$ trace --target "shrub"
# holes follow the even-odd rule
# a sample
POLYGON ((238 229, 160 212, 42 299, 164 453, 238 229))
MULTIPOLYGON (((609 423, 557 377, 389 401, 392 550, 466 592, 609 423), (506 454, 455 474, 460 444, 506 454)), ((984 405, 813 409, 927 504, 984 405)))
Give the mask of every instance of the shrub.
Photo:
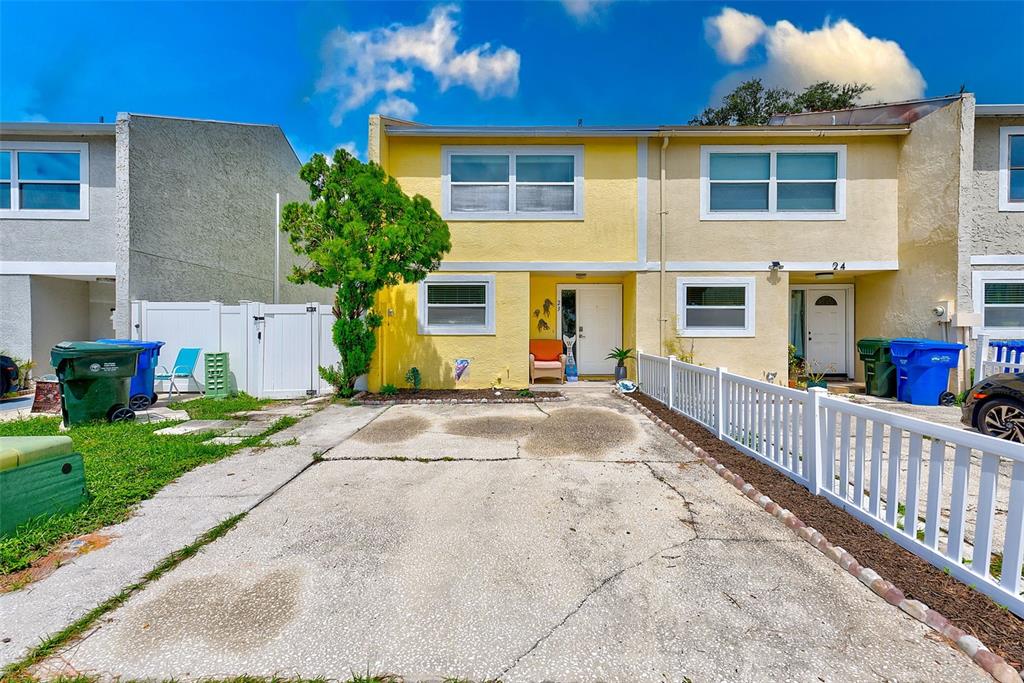
POLYGON ((407 372, 405 376, 405 381, 412 389, 414 393, 419 391, 421 387, 421 380, 422 380, 420 372, 417 367, 412 367, 407 372))
POLYGON ((379 394, 386 396, 393 396, 397 395, 398 391, 397 387, 392 384, 384 384, 381 388, 379 394))

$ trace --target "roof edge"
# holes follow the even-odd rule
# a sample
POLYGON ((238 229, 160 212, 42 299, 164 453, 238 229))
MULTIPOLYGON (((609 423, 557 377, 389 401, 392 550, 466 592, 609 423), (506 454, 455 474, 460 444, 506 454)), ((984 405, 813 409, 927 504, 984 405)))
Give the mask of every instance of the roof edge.
POLYGON ((113 136, 115 132, 115 123, 74 123, 52 122, 0 122, 0 135, 66 135, 89 136, 113 136))

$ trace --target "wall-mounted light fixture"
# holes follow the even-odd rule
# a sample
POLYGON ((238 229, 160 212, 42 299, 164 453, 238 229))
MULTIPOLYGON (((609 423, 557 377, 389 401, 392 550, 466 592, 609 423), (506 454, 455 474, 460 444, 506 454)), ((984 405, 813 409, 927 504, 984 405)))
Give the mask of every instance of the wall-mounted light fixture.
POLYGON ((831 271, 825 272, 819 272, 815 273, 815 279, 820 280, 829 280, 834 279, 835 273, 831 271))
POLYGON ((769 266, 769 270, 773 273, 777 273, 785 267, 781 262, 776 260, 771 262, 769 266))

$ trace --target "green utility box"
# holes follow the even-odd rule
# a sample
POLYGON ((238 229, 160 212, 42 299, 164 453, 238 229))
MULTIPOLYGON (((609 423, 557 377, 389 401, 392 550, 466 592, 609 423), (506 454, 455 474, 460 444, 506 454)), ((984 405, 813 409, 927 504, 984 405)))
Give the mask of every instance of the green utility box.
POLYGON ((219 352, 217 353, 204 353, 205 377, 205 396, 213 398, 228 398, 232 393, 230 383, 228 352, 219 352))
POLYGON ((60 381, 63 417, 65 426, 106 419, 111 422, 135 419, 135 412, 129 408, 130 381, 136 370, 138 357, 143 347, 91 342, 77 342, 63 341, 51 349, 51 362, 60 381))
POLYGON ((73 452, 72 440, 65 436, 46 437, 0 437, 0 536, 9 534, 26 521, 42 515, 52 515, 73 510, 81 504, 86 496, 83 461, 80 454, 73 452))
POLYGON ((897 375, 896 368, 892 361, 889 338, 863 338, 857 344, 860 359, 864 362, 865 370, 866 393, 875 396, 892 398, 896 397, 896 385, 897 375))

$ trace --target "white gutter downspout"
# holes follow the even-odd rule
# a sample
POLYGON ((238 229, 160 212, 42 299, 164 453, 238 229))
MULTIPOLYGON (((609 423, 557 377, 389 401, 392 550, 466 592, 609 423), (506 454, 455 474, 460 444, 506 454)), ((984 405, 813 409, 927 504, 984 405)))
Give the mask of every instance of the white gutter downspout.
POLYGON ((666 152, 670 137, 662 137, 662 144, 660 150, 659 208, 659 298, 659 355, 664 352, 665 323, 666 321, 664 305, 664 293, 666 270, 666 241, 665 218, 666 213, 665 202, 666 162, 666 152))

